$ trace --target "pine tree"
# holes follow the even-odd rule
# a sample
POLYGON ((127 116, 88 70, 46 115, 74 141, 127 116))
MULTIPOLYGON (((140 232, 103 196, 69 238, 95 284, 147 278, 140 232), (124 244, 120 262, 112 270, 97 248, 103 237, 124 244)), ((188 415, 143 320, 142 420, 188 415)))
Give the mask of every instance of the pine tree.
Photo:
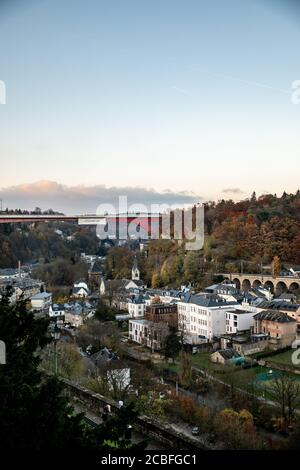
POLYGON ((124 430, 129 420, 134 419, 132 410, 125 408, 105 424, 91 430, 85 425, 82 414, 75 414, 67 396, 64 392, 63 383, 56 377, 48 377, 39 369, 40 359, 38 351, 50 342, 48 331, 49 320, 44 318, 36 319, 32 313, 27 311, 25 302, 19 302, 13 305, 8 301, 12 291, 7 291, 0 301, 0 337, 6 346, 6 364, 0 364, 0 449, 28 449, 43 450, 58 449, 78 449, 82 448, 93 450, 109 447, 109 442, 113 441, 119 448, 126 448, 131 446, 130 441, 124 438, 124 430))

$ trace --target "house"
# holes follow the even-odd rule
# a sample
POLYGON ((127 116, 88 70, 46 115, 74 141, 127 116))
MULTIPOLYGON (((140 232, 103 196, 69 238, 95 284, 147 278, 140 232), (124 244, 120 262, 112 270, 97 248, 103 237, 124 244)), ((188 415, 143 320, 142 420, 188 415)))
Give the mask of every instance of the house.
POLYGON ((226 331, 226 325, 225 312, 234 307, 238 307, 240 305, 235 301, 229 301, 217 295, 207 293, 193 294, 187 293, 184 298, 177 303, 178 309, 178 321, 179 329, 183 332, 186 342, 194 345, 206 342, 212 341, 213 337, 223 335, 226 331))
POLYGON ((239 353, 232 348, 227 348, 229 349, 225 349, 219 350, 211 354, 211 362, 216 363, 224 364, 232 362, 242 357, 239 353))
POLYGON ((94 289, 98 289, 100 285, 102 276, 102 268, 101 264, 99 260, 95 260, 92 264, 89 270, 88 269, 88 274, 89 284, 92 290, 94 289))
POLYGON ((263 333, 257 334, 252 334, 249 339, 241 339, 238 334, 237 337, 232 338, 232 345, 235 350, 241 355, 245 356, 261 352, 268 348, 269 344, 269 338, 267 334, 263 333))
POLYGON ((262 311, 266 310, 271 311, 271 310, 275 312, 280 311, 285 313, 289 316, 297 321, 298 325, 300 325, 300 304, 298 303, 294 303, 290 301, 284 300, 277 298, 269 302, 267 301, 262 301, 262 300, 255 303, 255 305, 258 311, 262 311))
POLYGON ((258 287, 254 287, 250 289, 248 293, 254 297, 255 298, 260 298, 270 301, 273 299, 273 295, 270 290, 263 287, 264 286, 260 286, 258 287))
POLYGON ((134 318, 141 317, 139 318, 144 317, 146 306, 146 301, 142 295, 136 295, 128 299, 127 309, 130 316, 130 317, 134 318))
POLYGON ((64 319, 65 315, 65 308, 63 304, 51 304, 49 310, 49 317, 57 319, 57 318, 62 319, 64 319))
POLYGON ((157 350, 161 350, 164 346, 165 340, 169 332, 169 328, 167 323, 161 322, 157 323, 144 319, 129 319, 129 339, 140 344, 152 349, 152 351, 157 350))
POLYGON ((279 311, 265 310, 267 311, 262 311, 253 316, 255 321, 253 330, 254 334, 264 333, 269 335, 269 345, 270 349, 278 349, 286 347, 291 346, 297 335, 297 321, 293 318, 288 315, 284 312, 279 311))
POLYGON ((74 310, 69 310, 65 311, 65 323, 67 323, 76 328, 79 328, 83 323, 83 318, 81 314, 82 313, 77 312, 74 310))
POLYGON ((90 359, 99 371, 100 376, 105 376, 108 384, 111 390, 119 391, 126 390, 130 385, 131 380, 130 369, 115 353, 107 348, 105 347, 99 351, 91 356, 90 355, 90 359))
POLYGON ((227 334, 221 336, 220 341, 221 349, 225 349, 232 348, 236 351, 243 356, 251 355, 252 354, 261 352, 268 348, 269 339, 268 335, 264 333, 256 334, 251 334, 251 330, 247 330, 249 331, 240 332, 236 334, 227 334))
POLYGON ((74 283, 72 290, 72 296, 79 298, 86 298, 90 293, 90 291, 85 281, 80 281, 76 283, 74 283))
POLYGON ((30 275, 29 274, 28 268, 21 268, 20 262, 18 268, 8 268, 0 269, 0 280, 5 279, 7 280, 22 279, 30 275))
POLYGON ((101 279, 99 288, 101 296, 108 295, 116 295, 117 293, 121 293, 132 290, 141 290, 147 287, 142 280, 134 280, 122 279, 108 280, 103 277, 101 279))
POLYGON ((12 294, 9 300, 13 303, 21 299, 26 300, 30 299, 33 296, 41 292, 44 288, 44 284, 42 281, 33 279, 28 276, 20 278, 4 279, 0 280, 0 290, 3 294, 8 286, 12 288, 12 294))
POLYGON ((34 310, 49 310, 50 307, 52 303, 52 294, 47 292, 42 292, 35 295, 30 298, 31 304, 31 308, 34 310))
POLYGON ((297 297, 294 293, 283 292, 279 297, 276 298, 279 300, 283 300, 287 302, 292 302, 296 303, 297 297))
POLYGON ((237 296, 239 295, 239 291, 236 286, 235 284, 227 283, 222 283, 218 284, 214 284, 204 289, 204 293, 205 292, 213 294, 218 295, 223 298, 230 301, 235 301, 237 296))
POLYGON ((164 303, 168 304, 172 302, 176 303, 181 300, 183 299, 187 292, 187 291, 180 289, 181 290, 171 289, 149 289, 148 288, 147 293, 152 301, 153 300, 159 298, 160 303, 164 303))
POLYGON ((254 325, 254 321, 253 317, 257 311, 247 310, 239 308, 235 308, 226 311, 225 315, 226 323, 226 333, 230 334, 232 333, 236 333, 240 331, 249 330, 254 325))
POLYGON ((178 317, 177 304, 151 304, 146 306, 145 313, 145 319, 155 323, 164 323, 168 325, 171 325, 177 328, 178 326, 178 317))

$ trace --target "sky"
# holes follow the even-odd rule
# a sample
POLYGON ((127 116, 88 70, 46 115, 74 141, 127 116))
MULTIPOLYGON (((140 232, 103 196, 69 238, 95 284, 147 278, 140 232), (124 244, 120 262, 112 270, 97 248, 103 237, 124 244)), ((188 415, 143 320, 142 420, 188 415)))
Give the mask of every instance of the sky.
POLYGON ((292 0, 125 0, 0 0, 0 78, 6 89, 6 104, 0 104, 0 193, 4 206, 32 207, 37 206, 66 210, 92 210, 100 202, 118 194, 129 194, 132 200, 171 202, 177 204, 223 198, 244 199, 255 190, 258 194, 292 192, 299 188, 300 150, 300 105, 292 102, 292 83, 300 78, 299 46, 300 42, 300 4, 292 0))

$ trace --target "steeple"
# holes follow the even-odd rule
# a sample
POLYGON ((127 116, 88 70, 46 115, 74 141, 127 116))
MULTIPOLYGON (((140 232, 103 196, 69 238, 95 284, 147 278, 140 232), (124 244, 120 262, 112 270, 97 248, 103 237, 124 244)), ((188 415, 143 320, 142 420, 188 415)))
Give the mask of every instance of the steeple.
POLYGON ((140 269, 139 271, 138 266, 136 256, 135 256, 133 265, 132 270, 132 280, 140 280, 140 269))

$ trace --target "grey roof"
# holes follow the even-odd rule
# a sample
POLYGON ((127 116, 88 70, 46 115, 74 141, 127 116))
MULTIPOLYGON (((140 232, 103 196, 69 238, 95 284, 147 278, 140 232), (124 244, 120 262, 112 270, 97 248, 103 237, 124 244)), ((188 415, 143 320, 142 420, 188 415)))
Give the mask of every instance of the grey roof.
POLYGON ((82 289, 86 292, 87 292, 88 294, 89 290, 82 286, 80 287, 73 287, 72 291, 73 295, 75 292, 75 294, 81 290, 82 289))
POLYGON ((99 261, 100 260, 95 260, 93 264, 89 270, 89 273, 93 273, 95 274, 102 273, 102 267, 99 261))
POLYGON ((218 350, 219 354, 226 360, 231 360, 229 359, 236 358, 241 357, 241 356, 238 352, 231 348, 227 348, 229 349, 218 350))
POLYGON ((65 310, 65 308, 63 304, 53 304, 52 306, 52 310, 55 311, 65 310))
POLYGON ((39 293, 31 297, 31 300, 36 300, 48 298, 53 294, 46 292, 42 292, 40 293, 39 293))
POLYGON ((227 313, 233 313, 238 315, 243 314, 245 314, 254 313, 250 310, 238 309, 233 308, 233 309, 226 310, 227 313))
POLYGON ((116 316, 115 314, 115 319, 118 321, 123 321, 128 320, 132 317, 128 314, 117 314, 116 316))
POLYGON ((283 300, 287 300, 287 299, 291 300, 297 297, 295 296, 297 295, 290 293, 282 293, 278 298, 278 299, 283 300))
POLYGON ((228 293, 237 293, 238 291, 238 290, 235 286, 219 283, 221 284, 214 284, 205 288, 205 291, 209 292, 210 291, 216 292, 221 291, 225 291, 228 293))
POLYGON ((148 325, 152 324, 152 322, 148 320, 144 319, 136 319, 132 318, 128 321, 130 322, 134 322, 139 324, 148 325))
POLYGON ((183 302, 193 304, 204 307, 217 307, 235 305, 238 303, 234 301, 229 302, 217 295, 213 294, 193 294, 187 293, 183 298, 183 302))
POLYGON ((267 311, 262 311, 253 316, 255 320, 264 320, 273 321, 279 323, 290 323, 295 322, 297 321, 286 314, 286 313, 279 311, 265 310, 267 311))
POLYGON ((129 304, 130 303, 137 304, 145 304, 145 300, 143 296, 141 295, 135 295, 135 296, 128 299, 129 304))
POLYGON ((263 300, 259 302, 255 302, 255 306, 266 309, 271 310, 279 311, 280 310, 284 310, 288 311, 295 312, 300 308, 300 304, 298 303, 293 303, 288 301, 275 299, 271 301, 265 301, 263 300))

